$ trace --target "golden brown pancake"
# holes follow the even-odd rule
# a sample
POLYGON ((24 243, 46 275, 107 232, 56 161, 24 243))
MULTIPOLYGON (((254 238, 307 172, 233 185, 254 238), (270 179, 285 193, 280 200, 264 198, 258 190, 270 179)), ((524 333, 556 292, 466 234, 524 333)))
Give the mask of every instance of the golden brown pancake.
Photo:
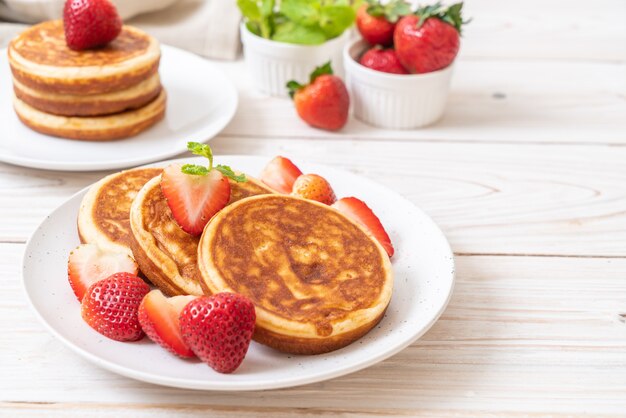
POLYGON ((89 191, 84 196, 79 210, 77 222, 79 236, 82 243, 95 243, 104 249, 116 252, 125 252, 132 255, 130 248, 131 234, 129 216, 131 203, 144 184, 161 173, 162 168, 138 168, 108 175, 90 187, 89 191))
POLYGON ((69 116, 96 116, 112 114, 142 107, 156 98, 161 91, 160 76, 156 73, 147 79, 127 89, 110 93, 90 95, 60 94, 38 91, 24 85, 14 78, 13 84, 16 97, 35 109, 56 115, 69 116))
MULTIPOLYGON (((161 191, 160 176, 149 181, 138 193, 132 204, 130 214, 130 221, 132 234, 131 247, 134 257, 145 276, 165 293, 171 296, 185 294, 200 295, 204 293, 200 284, 197 263, 197 249, 199 237, 193 237, 182 230, 177 224, 161 191)), ((241 183, 231 181, 231 196, 229 204, 249 196, 271 193, 271 190, 264 186, 257 180, 248 176, 248 181, 241 183)))
POLYGON ((87 117, 54 115, 36 109, 14 96, 14 109, 18 117, 26 126, 40 133, 65 138, 92 141, 105 141, 126 138, 136 135, 163 119, 166 108, 166 91, 162 89, 158 96, 152 101, 143 107, 111 115, 87 117))
POLYGON ((59 94, 100 94, 127 89, 148 78, 157 72, 160 56, 160 47, 158 41, 144 32, 130 26, 124 26, 119 36, 105 47, 80 51, 71 50, 66 44, 62 20, 42 22, 25 30, 9 44, 8 53, 12 74, 21 84, 37 91, 59 94))
POLYGON ((319 354, 344 347, 365 334, 381 320, 390 300, 393 284, 393 275, 389 259, 383 247, 360 226, 331 207, 313 201, 282 195, 267 195, 247 198, 227 207, 214 216, 205 229, 198 247, 198 264, 203 286, 213 293, 228 291, 242 294, 250 298, 256 306, 257 320, 254 340, 285 352, 304 354, 319 354))

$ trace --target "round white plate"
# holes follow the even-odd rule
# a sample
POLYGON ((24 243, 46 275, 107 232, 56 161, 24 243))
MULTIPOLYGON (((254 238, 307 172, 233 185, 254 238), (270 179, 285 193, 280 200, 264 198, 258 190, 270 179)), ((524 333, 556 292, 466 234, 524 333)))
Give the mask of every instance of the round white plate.
POLYGON ((235 87, 219 68, 205 59, 179 49, 163 45, 159 73, 168 95, 165 119, 135 137, 115 141, 93 142, 64 139, 40 134, 23 125, 16 116, 12 106, 12 79, 6 49, 0 50, 0 139, 0 161, 42 169, 73 171, 88 171, 123 168, 165 159, 184 152, 188 141, 205 142, 221 131, 233 117, 237 107, 238 95, 235 87))
MULTIPOLYGON (((359 370, 389 357, 411 344, 431 327, 446 307, 452 292, 454 279, 454 260, 446 238, 431 219, 409 201, 390 190, 369 180, 341 170, 294 161, 303 171, 319 173, 330 181, 338 196, 356 195, 367 202, 384 224, 396 249, 392 262, 395 278, 393 296, 385 316, 378 326, 361 339, 344 348, 327 354, 308 356, 284 354, 252 342, 248 354, 239 369, 231 375, 219 374, 201 362, 180 360, 147 338, 135 343, 124 343, 110 340, 94 331, 81 319, 80 306, 67 282, 67 260, 69 252, 79 244, 76 228, 76 217, 80 202, 86 190, 79 192, 52 212, 37 229, 27 244, 23 262, 23 281, 28 298, 41 320, 51 332, 72 349, 101 367, 138 380, 174 387, 213 390, 255 390, 287 387, 321 381, 359 370)), ((249 156, 217 156, 217 161, 256 176, 269 159, 249 156)))

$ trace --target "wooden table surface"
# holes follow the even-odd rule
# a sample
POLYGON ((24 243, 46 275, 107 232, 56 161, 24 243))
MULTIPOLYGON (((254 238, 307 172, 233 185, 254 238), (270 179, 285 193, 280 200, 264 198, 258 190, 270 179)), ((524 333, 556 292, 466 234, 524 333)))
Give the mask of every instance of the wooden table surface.
POLYGON ((45 215, 75 192, 107 174, 51 172, 0 164, 0 285, 0 416, 7 417, 118 417, 157 417, 436 416, 557 416, 588 415, 626 416, 626 33, 624 0, 572 1, 567 0, 494 2, 471 0, 466 3, 467 15, 475 18, 465 32, 446 115, 438 125, 418 131, 387 131, 372 128, 353 119, 341 133, 333 134, 309 128, 298 120, 289 100, 273 99, 254 92, 241 62, 219 64, 240 89, 240 107, 234 120, 211 144, 218 154, 286 155, 344 168, 389 186, 425 210, 444 230, 456 255, 457 285, 448 309, 428 333, 406 350, 366 370, 325 382, 283 390, 236 393, 199 392, 161 387, 124 378, 97 367, 71 352, 44 329, 27 306, 20 282, 21 257, 27 238, 45 215))

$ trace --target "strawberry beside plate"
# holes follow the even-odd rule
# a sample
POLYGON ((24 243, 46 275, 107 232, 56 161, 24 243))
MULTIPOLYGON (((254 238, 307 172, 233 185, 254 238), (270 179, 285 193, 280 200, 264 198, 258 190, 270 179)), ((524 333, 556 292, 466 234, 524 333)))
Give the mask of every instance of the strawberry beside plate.
MULTIPOLYGON (((454 261, 450 248, 443 234, 428 216, 406 199, 389 189, 360 176, 330 167, 294 161, 303 171, 318 173, 329 181, 338 195, 358 195, 374 210, 386 227, 396 249, 392 263, 395 276, 394 293, 385 317, 378 326, 364 337, 344 349, 317 356, 300 356, 284 354, 255 343, 251 344, 246 360, 233 375, 221 375, 201 363, 181 360, 155 344, 147 342, 120 343, 101 336, 82 321, 79 313, 80 307, 67 282, 67 254, 79 244, 75 225, 78 208, 86 189, 75 195, 52 212, 37 229, 28 242, 24 256, 23 283, 32 307, 47 329, 74 351, 101 367, 131 378, 167 386, 211 390, 255 390, 288 387, 321 381, 359 370, 385 359, 405 348, 426 332, 443 312, 452 292, 454 280, 454 261)), ((269 158, 245 156, 220 156, 220 160, 226 161, 237 169, 257 177, 269 158)), ((186 159, 185 162, 194 163, 200 159, 186 159)))

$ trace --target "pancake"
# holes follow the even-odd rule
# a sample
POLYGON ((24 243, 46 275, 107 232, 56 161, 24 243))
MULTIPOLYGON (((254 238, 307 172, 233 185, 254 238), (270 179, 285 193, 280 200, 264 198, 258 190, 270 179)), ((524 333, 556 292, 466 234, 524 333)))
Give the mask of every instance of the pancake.
POLYGON ((18 98, 14 96, 14 108, 19 119, 28 127, 43 134, 72 139, 95 141, 104 141, 124 138, 134 136, 163 119, 166 107, 166 91, 162 89, 158 96, 151 102, 141 108, 104 116, 82 117, 51 115, 34 108, 18 98))
POLYGON ((109 93, 90 95, 60 94, 37 91, 20 83, 17 79, 12 80, 16 97, 35 109, 51 114, 69 116, 96 116, 117 113, 127 110, 142 107, 157 97, 161 90, 159 75, 156 73, 147 79, 127 89, 109 93))
MULTIPOLYGON (((131 205, 130 216, 130 223, 132 234, 131 247, 134 257, 145 276, 162 291, 169 296, 189 294, 200 295, 204 293, 199 281, 200 277, 197 268, 197 249, 199 237, 193 237, 182 230, 173 218, 171 211, 161 191, 160 176, 149 181, 139 192, 131 205)), ((247 197, 272 192, 259 181, 248 176, 248 181, 241 183, 230 181, 231 187, 231 193, 230 204, 247 197)))
POLYGON ((254 340, 284 352, 302 354, 318 354, 342 348, 364 335, 381 320, 390 301, 393 284, 393 273, 389 259, 383 247, 360 226, 331 207, 312 201, 284 195, 268 195, 247 198, 225 208, 213 217, 201 237, 198 250, 198 264, 203 286, 211 293, 227 291, 243 294, 251 299, 256 307, 257 320, 254 340))
POLYGON ((8 50, 9 61, 14 78, 23 85, 38 91, 59 94, 99 94, 128 89, 156 73, 158 68, 160 57, 160 46, 157 40, 139 29, 124 25, 119 36, 105 47, 81 51, 71 50, 66 44, 62 19, 40 23, 27 29, 10 42, 8 50))
POLYGON ((131 234, 129 216, 131 204, 137 193, 147 181, 161 174, 162 168, 138 168, 108 175, 90 187, 89 191, 84 196, 79 209, 77 223, 79 236, 82 243, 95 243, 104 249, 116 252, 125 252, 132 255, 130 248, 131 234))

